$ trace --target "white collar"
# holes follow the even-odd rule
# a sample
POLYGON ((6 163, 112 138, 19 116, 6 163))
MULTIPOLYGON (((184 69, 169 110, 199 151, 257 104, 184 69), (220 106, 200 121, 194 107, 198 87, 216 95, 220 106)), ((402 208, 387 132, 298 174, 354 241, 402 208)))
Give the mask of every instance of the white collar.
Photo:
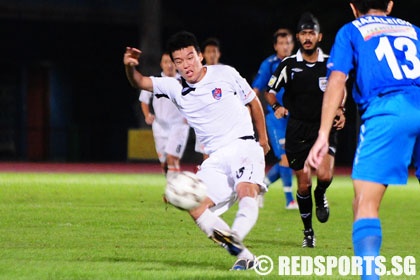
MULTIPOLYGON (((323 62, 324 60, 324 54, 321 48, 318 47, 317 50, 318 51, 318 55, 317 62, 323 62)), ((304 61, 302 54, 301 49, 299 49, 296 54, 296 59, 299 63, 300 62, 304 61)))

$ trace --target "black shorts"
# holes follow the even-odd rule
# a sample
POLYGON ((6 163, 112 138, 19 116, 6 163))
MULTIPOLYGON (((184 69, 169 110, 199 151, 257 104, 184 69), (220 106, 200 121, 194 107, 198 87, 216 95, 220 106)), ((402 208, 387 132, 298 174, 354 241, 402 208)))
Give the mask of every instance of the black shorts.
MULTIPOLYGON (((285 146, 286 154, 290 167, 295 171, 303 169, 305 161, 308 155, 310 150, 315 142, 318 136, 318 132, 320 127, 320 123, 316 122, 308 122, 289 118, 286 131, 286 141, 285 146)), ((331 131, 329 138, 329 155, 335 156, 336 149, 337 145, 337 131, 334 127, 331 131)))

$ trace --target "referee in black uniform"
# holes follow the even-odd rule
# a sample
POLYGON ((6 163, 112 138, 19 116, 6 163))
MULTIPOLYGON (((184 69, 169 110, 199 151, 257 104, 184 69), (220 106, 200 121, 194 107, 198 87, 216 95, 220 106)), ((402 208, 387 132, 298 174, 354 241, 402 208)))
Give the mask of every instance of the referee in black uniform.
MULTIPOLYGON (((312 224, 312 210, 313 206, 311 190, 312 186, 311 171, 303 172, 304 163, 312 146, 317 138, 320 124, 323 94, 326 88, 327 80, 327 69, 326 65, 328 57, 318 46, 322 38, 319 22, 312 14, 306 13, 301 16, 297 26, 297 40, 300 47, 296 54, 287 58, 282 61, 269 81, 268 90, 265 94, 267 100, 274 110, 277 118, 281 118, 288 114, 289 118, 286 131, 286 141, 285 145, 286 153, 290 167, 295 171, 298 183, 297 200, 301 217, 304 227, 304 236, 302 247, 315 247, 315 236, 312 224), (281 88, 285 89, 283 100, 284 107, 277 103, 275 96, 281 88)), ((334 158, 337 145, 337 130, 342 129, 345 123, 344 108, 340 106, 329 141, 329 156, 325 157, 320 167, 316 170, 317 184, 314 193, 317 219, 322 223, 326 222, 329 217, 329 207, 325 193, 333 178, 334 158)))

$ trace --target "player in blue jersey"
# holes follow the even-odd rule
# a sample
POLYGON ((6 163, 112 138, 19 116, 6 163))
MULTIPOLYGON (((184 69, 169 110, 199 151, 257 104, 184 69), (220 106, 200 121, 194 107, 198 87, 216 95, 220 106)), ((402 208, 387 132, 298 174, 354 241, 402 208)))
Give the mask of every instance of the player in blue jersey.
MULTIPOLYGON (((298 205, 293 198, 292 187, 292 179, 293 171, 288 165, 284 147, 285 145, 285 132, 287 124, 287 118, 278 119, 274 116, 274 112, 271 106, 267 106, 266 113, 266 125, 271 147, 275 156, 280 161, 273 165, 266 175, 264 181, 267 186, 268 186, 281 178, 282 180, 286 203, 286 209, 298 209, 298 205)), ((288 29, 284 28, 279 28, 273 35, 273 47, 276 53, 271 55, 264 60, 261 64, 257 74, 251 86, 260 98, 265 92, 269 80, 281 61, 286 57, 292 54, 294 47, 293 33, 288 29)), ((282 104, 282 92, 277 95, 278 103, 282 104)), ((260 198, 262 201, 262 196, 260 198)))
MULTIPOLYGON (((406 184, 408 177, 408 168, 414 152, 414 159, 419 158, 420 149, 414 150, 415 143, 420 140, 420 53, 419 28, 404 20, 388 16, 393 6, 393 1, 385 0, 351 0, 350 5, 356 19, 342 27, 337 34, 330 55, 328 67, 331 71, 323 102, 322 119, 318 137, 306 161, 306 169, 310 166, 317 168, 328 150, 328 137, 336 110, 340 105, 347 75, 354 75, 353 97, 361 114, 361 124, 358 144, 353 164, 352 177, 355 194, 353 205, 354 217, 352 239, 355 256, 379 256, 382 239, 382 231, 379 216, 380 204, 388 184, 406 184)), ((379 279, 374 270, 375 264, 364 258, 364 279, 379 279)))

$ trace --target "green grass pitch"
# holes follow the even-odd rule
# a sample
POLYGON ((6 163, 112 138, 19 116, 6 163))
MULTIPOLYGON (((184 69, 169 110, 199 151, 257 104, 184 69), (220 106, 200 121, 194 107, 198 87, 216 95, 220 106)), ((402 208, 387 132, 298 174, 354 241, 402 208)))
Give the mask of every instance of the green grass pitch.
MULTIPOLYGON (((0 279, 205 279, 279 279, 276 269, 268 276, 259 276, 253 271, 228 271, 235 259, 224 250, 205 237, 186 213, 163 203, 162 198, 165 181, 163 176, 158 174, 128 174, 0 173, 0 279)), ((313 249, 301 248, 302 236, 302 224, 297 210, 284 210, 284 196, 279 182, 272 185, 265 197, 265 205, 260 211, 258 222, 245 240, 245 244, 255 255, 267 255, 275 260, 280 256, 351 256, 352 202, 353 192, 349 176, 336 176, 327 194, 331 210, 330 220, 325 224, 321 224, 314 218, 314 229, 317 236, 317 247, 313 249)), ((410 178, 407 186, 390 186, 382 203, 381 212, 383 231, 382 255, 388 258, 395 256, 413 256, 420 262, 420 243, 416 241, 420 231, 420 186, 415 178, 410 178)), ((222 217, 231 225, 236 208, 233 208, 222 217)), ((324 276, 317 279, 360 279, 354 276, 342 277, 335 275, 328 277, 324 276)), ((315 275, 314 276, 284 277, 281 279, 316 279, 315 275)), ((420 279, 418 267, 417 275, 412 277, 401 276, 397 279, 420 279)), ((389 275, 383 279, 396 279, 389 275)))

